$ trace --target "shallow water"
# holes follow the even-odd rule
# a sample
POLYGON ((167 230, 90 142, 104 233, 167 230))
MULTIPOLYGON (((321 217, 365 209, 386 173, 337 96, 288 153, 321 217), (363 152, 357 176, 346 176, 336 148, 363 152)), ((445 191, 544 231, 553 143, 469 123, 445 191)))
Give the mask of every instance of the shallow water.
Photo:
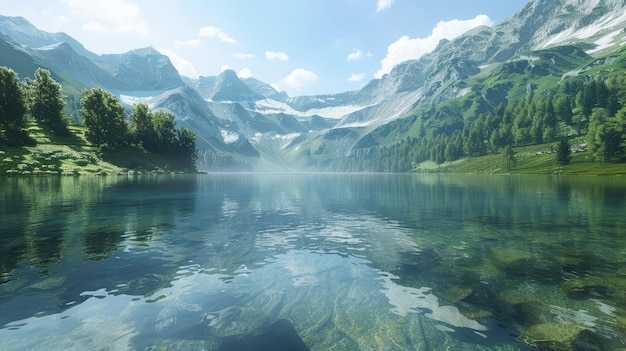
POLYGON ((0 350, 151 350, 217 350, 227 337, 257 335, 278 320, 288 320, 310 350, 449 350, 618 349, 626 346, 626 180, 618 178, 582 177, 353 174, 213 174, 194 176, 161 176, 82 178, 3 178, 0 185, 0 350))

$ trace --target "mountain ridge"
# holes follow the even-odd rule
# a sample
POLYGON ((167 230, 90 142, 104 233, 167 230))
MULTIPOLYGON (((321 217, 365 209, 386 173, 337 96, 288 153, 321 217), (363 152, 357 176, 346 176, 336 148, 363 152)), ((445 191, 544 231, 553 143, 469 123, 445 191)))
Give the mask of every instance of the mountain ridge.
MULTIPOLYGON (((239 78, 233 70, 226 70, 216 76, 195 78, 181 77, 168 58, 152 48, 136 49, 123 54, 97 55, 89 52, 79 43, 63 33, 48 33, 38 30, 25 19, 0 16, 0 34, 13 41, 4 40, 2 45, 13 46, 12 56, 25 55, 32 57, 30 66, 45 65, 59 76, 73 77, 81 86, 75 89, 102 86, 114 92, 128 105, 139 102, 174 113, 180 125, 196 130, 202 150, 223 152, 254 164, 267 157, 280 167, 290 168, 292 164, 313 165, 320 149, 335 148, 336 155, 350 155, 358 145, 379 145, 382 140, 373 141, 367 136, 373 131, 410 114, 414 109, 443 103, 452 99, 459 99, 479 88, 468 85, 467 81, 495 67, 509 67, 507 62, 518 60, 532 67, 534 61, 523 57, 523 53, 566 45, 577 45, 590 55, 600 56, 626 43, 626 34, 623 29, 626 22, 626 0, 532 0, 525 5, 512 16, 492 27, 477 27, 452 40, 442 40, 434 50, 418 59, 402 62, 380 78, 371 80, 362 89, 334 94, 291 97, 254 78, 239 78)), ((484 93, 506 99, 514 87, 509 84, 502 84, 484 93)))

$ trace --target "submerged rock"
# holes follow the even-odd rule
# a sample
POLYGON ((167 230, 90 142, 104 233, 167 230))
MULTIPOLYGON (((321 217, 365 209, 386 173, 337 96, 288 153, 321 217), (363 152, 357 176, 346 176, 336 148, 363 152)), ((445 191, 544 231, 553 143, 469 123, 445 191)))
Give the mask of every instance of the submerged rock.
POLYGON ((473 291, 473 289, 469 287, 455 286, 454 286, 443 293, 443 298, 455 304, 463 300, 469 296, 473 291))
POLYGON ((307 347, 296 331, 291 322, 285 319, 280 319, 262 330, 255 333, 227 337, 223 339, 221 345, 216 351, 306 351, 310 351, 307 347))
POLYGON ((525 330, 521 335, 521 339, 529 345, 538 347, 549 350, 572 350, 573 343, 576 338, 584 329, 573 323, 565 322, 567 323, 547 323, 534 325, 525 330))
POLYGON ((508 306, 516 305, 522 303, 536 303, 540 302, 539 298, 529 293, 525 292, 521 290, 505 290, 500 292, 497 297, 497 301, 501 304, 510 305, 508 306))
POLYGON ((491 255, 491 260, 496 267, 507 274, 519 278, 528 277, 538 281, 546 281, 551 282, 559 280, 561 271, 559 263, 550 260, 535 253, 513 248, 493 247, 490 249, 491 255))
POLYGON ((626 334, 626 317, 616 317, 615 321, 613 322, 612 326, 614 330, 621 333, 626 334))
POLYGON ((520 290, 505 290, 500 293, 497 298, 496 301, 500 311, 506 319, 510 319, 515 323, 522 326, 529 326, 534 324, 545 323, 551 320, 551 315, 547 306, 537 297, 527 292, 520 290))
POLYGON ((127 289, 125 292, 131 295, 139 295, 148 296, 157 291, 169 285, 169 282, 161 276, 156 274, 147 274, 129 282, 126 288, 127 289))
POLYGON ((541 350, 558 351, 589 350, 603 350, 603 342, 597 335, 580 325, 572 322, 556 322, 554 323, 547 323, 534 325, 523 331, 520 337, 524 342, 531 346, 541 350))
POLYGON ((31 285, 30 287, 36 289, 43 290, 60 289, 63 285, 65 282, 67 277, 50 277, 31 285))

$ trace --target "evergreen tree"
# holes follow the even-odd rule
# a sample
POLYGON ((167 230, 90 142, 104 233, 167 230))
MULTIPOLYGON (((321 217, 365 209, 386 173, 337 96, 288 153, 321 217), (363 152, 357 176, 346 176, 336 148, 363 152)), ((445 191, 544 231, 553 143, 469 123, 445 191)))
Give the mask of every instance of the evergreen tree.
POLYGON ((507 144, 509 145, 506 145, 503 151, 503 155, 506 166, 509 171, 514 167, 515 163, 515 153, 511 144, 507 144))
POLYGON ((521 101, 518 105, 514 113, 515 117, 513 121, 513 126, 512 130, 513 136, 517 145, 522 145, 528 143, 532 140, 531 136, 530 131, 533 121, 529 116, 527 107, 525 101, 521 101))
POLYGON ((123 105, 119 102, 115 96, 101 88, 95 88, 84 92, 81 102, 82 107, 80 113, 87 128, 86 136, 88 140, 97 146, 102 147, 103 145, 114 146, 123 144, 126 140, 128 132, 128 126, 125 120, 125 113, 123 105))
POLYGON ((24 131, 26 107, 24 94, 21 88, 15 72, 8 68, 4 67, 0 67, 0 126, 4 131, 7 143, 13 145, 18 145, 28 139, 24 131))
POLYGON ((587 135, 587 141, 589 150, 597 157, 601 158, 605 163, 613 158, 624 156, 624 137, 625 123, 623 123, 622 110, 619 112, 617 117, 607 117, 604 109, 598 109, 592 114, 587 135))
POLYGON ((618 111, 620 110, 620 106, 619 101, 617 95, 613 94, 612 93, 609 97, 608 101, 607 112, 609 116, 615 116, 618 111))
POLYGON ((581 108, 582 114, 584 118, 589 119, 593 110, 594 105, 595 101, 595 95, 590 87, 586 86, 582 91, 577 94, 577 100, 578 104, 581 108))
POLYGON ((586 101, 591 107, 592 108, 596 106, 598 101, 597 98, 596 94, 598 90, 597 87, 597 80, 595 79, 591 79, 587 84, 584 89, 584 93, 586 97, 586 101))
POLYGON ((532 137, 535 144, 539 144, 543 142, 543 128, 544 130, 543 116, 537 115, 535 115, 530 129, 530 133, 532 137))
POLYGON ((449 162, 454 161, 458 159, 462 156, 463 149, 461 133, 459 131, 455 131, 451 137, 447 140, 445 147, 445 160, 449 162))
POLYGON ((609 90, 605 81, 601 78, 597 78, 595 84, 596 91, 595 92, 596 106, 603 108, 605 108, 608 106, 609 98, 609 90))
POLYGON ((546 99, 544 109, 543 124, 547 127, 555 128, 558 122, 558 120, 557 115, 555 110, 554 101, 551 95, 546 99))
POLYGON ((626 140, 626 108, 621 108, 616 114, 614 118, 610 118, 610 121, 606 124, 609 130, 605 138, 605 161, 615 157, 624 157, 626 150, 624 143, 626 140))
POLYGON ((443 164, 446 160, 445 152, 446 148, 446 139, 443 135, 439 135, 435 141, 435 145, 434 146, 431 150, 433 151, 431 158, 431 160, 438 164, 443 164))
POLYGON ((560 96, 555 99, 554 106, 555 111, 557 118, 567 124, 571 124, 573 115, 572 106, 571 101, 568 96, 560 96))
POLYGON ((588 149, 595 157, 602 153, 602 142, 601 137, 605 131, 602 131, 606 116, 605 118, 604 110, 596 110, 590 117, 589 121, 589 125, 587 130, 586 141, 588 145, 588 149))
POLYGON ((624 155, 624 139, 623 130, 613 121, 610 122, 612 123, 608 123, 599 130, 599 137, 602 143, 601 149, 604 162, 608 162, 610 160, 616 157, 620 157, 624 155))
POLYGON ((563 138, 559 143, 557 147, 557 160, 561 165, 565 165, 570 163, 571 159, 571 153, 570 149, 571 147, 567 139, 568 138, 563 138))
POLYGON ((476 156, 480 156, 486 154, 486 146, 482 132, 479 124, 475 123, 472 127, 467 138, 466 139, 463 144, 464 146, 464 151, 466 155, 471 157, 476 156))

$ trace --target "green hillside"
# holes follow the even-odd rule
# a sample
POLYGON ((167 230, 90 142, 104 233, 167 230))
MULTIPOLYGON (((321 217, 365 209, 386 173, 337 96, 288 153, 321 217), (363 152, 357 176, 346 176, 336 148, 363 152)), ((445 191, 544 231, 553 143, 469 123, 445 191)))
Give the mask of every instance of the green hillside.
POLYGON ((491 172, 605 174, 626 174, 625 152, 626 126, 626 47, 601 57, 594 58, 585 53, 584 48, 576 46, 564 46, 521 54, 505 62, 482 67, 481 72, 469 78, 451 84, 451 89, 461 92, 457 98, 447 100, 440 104, 420 105, 402 118, 377 128, 360 139, 350 156, 334 161, 332 170, 399 171, 491 172), (564 167, 560 166, 552 153, 540 158, 526 157, 547 150, 553 151, 555 145, 565 138, 573 148, 581 144, 590 144, 587 152, 572 154, 570 164, 564 167), (511 146, 520 162, 510 169, 500 169, 503 148, 511 146), (608 131, 616 137, 608 142, 608 131))
POLYGON ((30 146, 8 147, 0 144, 0 175, 99 175, 140 172, 147 173, 160 173, 172 171, 168 159, 133 146, 121 146, 113 148, 100 149, 88 142, 85 136, 86 128, 77 126, 70 126, 70 136, 58 136, 38 126, 34 123, 29 123, 26 130, 31 138, 35 140, 36 145, 30 146))

